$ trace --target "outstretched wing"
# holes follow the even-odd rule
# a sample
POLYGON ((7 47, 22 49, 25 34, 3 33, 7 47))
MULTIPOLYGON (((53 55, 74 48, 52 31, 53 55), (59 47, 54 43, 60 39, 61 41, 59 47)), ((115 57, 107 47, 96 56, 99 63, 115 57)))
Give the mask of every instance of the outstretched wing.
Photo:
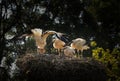
POLYGON ((26 32, 22 34, 17 37, 19 39, 21 39, 28 36, 29 37, 33 35, 33 32, 32 34, 31 30, 27 31, 26 32))
POLYGON ((57 38, 65 42, 66 43, 68 43, 69 42, 68 37, 66 34, 62 33, 57 33, 55 34, 57 38))
POLYGON ((23 32, 16 35, 11 39, 8 41, 14 41, 23 39, 27 36, 32 36, 33 35, 31 31, 25 31, 27 32, 23 32))

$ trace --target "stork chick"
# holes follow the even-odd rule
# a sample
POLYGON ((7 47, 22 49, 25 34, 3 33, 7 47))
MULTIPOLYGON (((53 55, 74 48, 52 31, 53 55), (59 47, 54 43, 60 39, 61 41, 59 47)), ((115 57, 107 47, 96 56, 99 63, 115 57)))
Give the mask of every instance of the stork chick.
POLYGON ((69 46, 65 46, 64 49, 64 55, 71 58, 74 57, 75 51, 74 49, 69 46))

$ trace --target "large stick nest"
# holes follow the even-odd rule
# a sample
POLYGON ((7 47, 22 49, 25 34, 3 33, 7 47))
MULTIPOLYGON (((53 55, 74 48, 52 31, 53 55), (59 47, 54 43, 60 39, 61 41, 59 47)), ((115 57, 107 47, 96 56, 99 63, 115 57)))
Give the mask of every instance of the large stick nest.
POLYGON ((49 80, 54 81, 106 81, 107 77, 106 75, 105 68, 102 64, 94 60, 89 58, 90 59, 85 58, 81 59, 71 58, 73 59, 66 57, 60 57, 57 55, 49 54, 51 55, 44 54, 46 55, 34 55, 28 54, 24 56, 19 58, 17 62, 17 66, 20 68, 20 72, 21 72, 19 76, 23 77, 26 81, 51 81, 49 80))

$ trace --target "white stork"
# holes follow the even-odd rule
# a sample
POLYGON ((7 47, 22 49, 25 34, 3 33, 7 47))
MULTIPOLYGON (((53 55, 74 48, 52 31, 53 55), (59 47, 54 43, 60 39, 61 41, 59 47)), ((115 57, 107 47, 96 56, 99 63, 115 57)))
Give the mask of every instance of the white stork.
POLYGON ((47 43, 46 41, 48 36, 57 32, 48 30, 44 32, 42 32, 42 29, 34 28, 36 29, 31 29, 32 32, 35 40, 36 41, 37 51, 38 53, 43 54, 45 53, 45 47, 47 43))
POLYGON ((57 32, 49 30, 46 30, 44 33, 42 29, 38 28, 33 28, 35 29, 31 29, 31 33, 29 34, 24 34, 18 38, 26 37, 30 37, 30 36, 34 38, 36 43, 37 48, 37 52, 40 54, 44 54, 46 52, 45 47, 47 43, 46 41, 48 36, 57 32))
POLYGON ((61 33, 58 33, 58 32, 54 35, 53 36, 53 47, 58 50, 57 51, 60 57, 61 55, 62 57, 62 51, 64 47, 65 46, 67 41, 69 41, 64 37, 62 36, 65 34, 61 33))
POLYGON ((85 50, 89 49, 89 46, 85 45, 86 44, 86 40, 81 38, 75 38, 77 39, 72 40, 72 42, 70 46, 74 49, 78 50, 77 51, 77 55, 79 56, 79 53, 81 58, 82 56, 83 58, 83 50, 85 50), (81 55, 80 53, 81 52, 81 55))

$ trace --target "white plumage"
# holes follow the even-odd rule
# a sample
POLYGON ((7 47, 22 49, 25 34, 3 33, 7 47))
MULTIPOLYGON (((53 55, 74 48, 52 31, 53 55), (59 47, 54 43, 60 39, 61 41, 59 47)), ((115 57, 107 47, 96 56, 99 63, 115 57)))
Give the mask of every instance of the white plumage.
POLYGON ((45 31, 43 34, 42 29, 34 28, 36 29, 31 29, 32 32, 35 40, 36 41, 37 51, 37 52, 41 54, 45 53, 45 47, 47 43, 46 41, 48 36, 57 32, 53 31, 45 31))
POLYGON ((75 49, 81 49, 82 47, 86 42, 86 40, 81 38, 77 38, 77 39, 72 40, 71 47, 75 49))
POLYGON ((64 55, 71 58, 74 57, 75 51, 74 49, 69 46, 66 46, 64 49, 64 55))
POLYGON ((56 48, 60 57, 62 53, 62 50, 64 47, 66 43, 59 38, 57 37, 59 36, 55 36, 58 34, 54 35, 53 44, 53 48, 54 46, 55 50, 56 48))
POLYGON ((77 51, 78 56, 80 54, 79 51, 81 51, 81 57, 84 57, 82 56, 83 50, 85 50, 89 49, 89 46, 85 45, 86 44, 86 40, 81 38, 77 38, 73 40, 72 41, 72 42, 70 46, 74 49, 78 50, 77 51))
POLYGON ((90 47, 86 45, 84 44, 86 44, 86 40, 81 38, 77 38, 71 41, 73 42, 69 45, 71 46, 66 46, 65 48, 65 45, 69 42, 68 39, 64 36, 67 35, 59 32, 58 32, 50 30, 48 30, 44 32, 43 31, 42 29, 38 28, 33 28, 35 29, 31 29, 32 34, 23 34, 23 35, 18 38, 20 38, 28 36, 33 36, 35 40, 37 48, 37 52, 41 54, 44 54, 46 52, 45 47, 47 43, 46 41, 48 36, 52 34, 56 34, 52 37, 54 37, 53 42, 53 46, 56 50, 57 49, 59 55, 61 56, 63 48, 64 48, 64 51, 63 51, 66 56, 70 56, 71 57, 75 54, 75 50, 77 50, 77 54, 79 54, 79 50, 81 52, 81 56, 82 58, 82 54, 84 50, 88 50, 90 47))
POLYGON ((64 46, 65 46, 65 42, 62 41, 57 38, 56 38, 54 39, 53 40, 53 46, 56 50, 57 49, 59 55, 61 56, 61 52, 64 46))

